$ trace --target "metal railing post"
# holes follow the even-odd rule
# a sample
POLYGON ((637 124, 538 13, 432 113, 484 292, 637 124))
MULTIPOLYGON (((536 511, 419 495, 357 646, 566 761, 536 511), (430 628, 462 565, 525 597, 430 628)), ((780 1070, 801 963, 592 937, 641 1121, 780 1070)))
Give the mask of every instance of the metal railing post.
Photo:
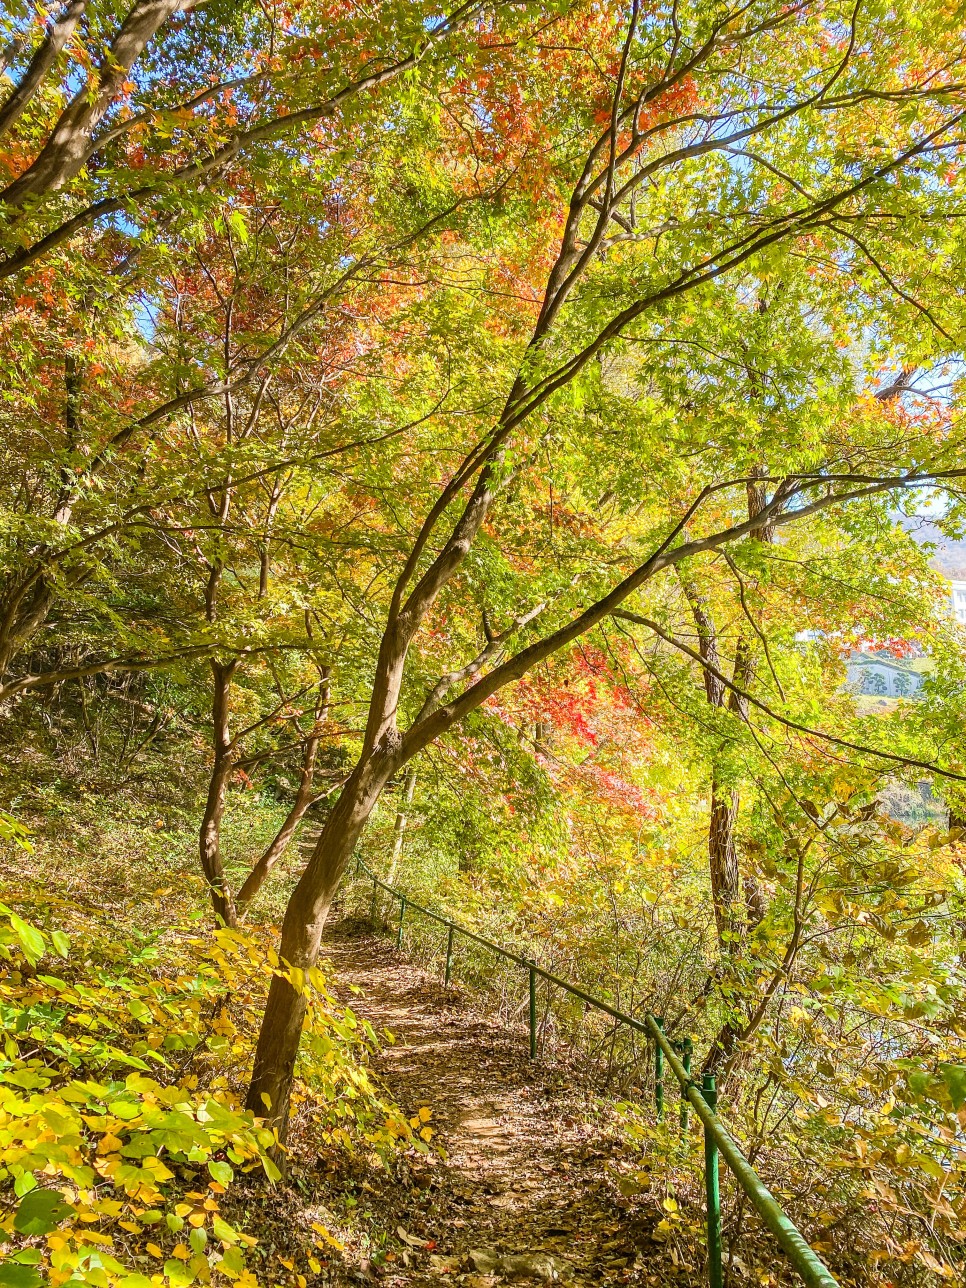
MULTIPOLYGON (((689 1103, 685 1086, 681 1086, 680 1120, 682 1136, 687 1133, 689 1126, 689 1103)), ((691 1037, 686 1037, 681 1041, 682 1064, 685 1071, 690 1077, 693 1048, 693 1043, 691 1037)))
POLYGON ((405 896, 400 896, 400 911, 397 935, 397 949, 401 949, 403 934, 403 925, 407 901, 405 896))
POLYGON ((534 963, 528 962, 529 978, 529 1022, 530 1044, 530 1060, 536 1059, 537 1053, 537 1007, 536 984, 536 971, 534 963))
MULTIPOLYGON (((664 1069, 664 1056, 660 1045, 655 1042, 655 1096, 656 1114, 658 1121, 662 1121, 664 1114, 664 1085, 663 1081, 664 1069)), ((654 1017, 656 1025, 663 1031, 663 1018, 654 1017)))
POLYGON ((453 950, 455 925, 451 921, 448 925, 448 933, 446 954, 444 980, 444 985, 448 987, 450 983, 451 977, 453 950))
MULTIPOLYGON (((707 1219, 708 1278, 709 1288, 723 1288, 721 1233, 721 1216, 718 1159, 718 1148, 713 1135, 706 1125, 704 1134, 707 1219)), ((711 1112, 716 1112, 717 1096, 714 1074, 705 1074, 701 1093, 711 1112)))
POLYGON ((373 888, 370 909, 370 925, 375 927, 376 921, 377 888, 377 879, 373 876, 373 888))

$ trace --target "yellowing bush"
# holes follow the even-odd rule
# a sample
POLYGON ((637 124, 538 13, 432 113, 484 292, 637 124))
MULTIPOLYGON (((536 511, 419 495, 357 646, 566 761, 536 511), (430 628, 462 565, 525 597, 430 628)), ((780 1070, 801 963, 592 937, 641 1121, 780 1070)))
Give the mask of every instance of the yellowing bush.
MULTIPOLYGON (((256 1239, 230 1225, 220 1212, 220 1198, 242 1173, 260 1173, 268 1184, 279 1179, 276 1136, 239 1103, 267 980, 280 965, 263 932, 172 930, 135 950, 96 933, 78 953, 62 931, 43 932, 0 903, 0 1019, 4 1035, 0 1074, 0 1190, 6 1207, 0 1222, 0 1287, 29 1288, 79 1282, 111 1288, 177 1288, 221 1276, 243 1288, 256 1282, 245 1263, 245 1251, 256 1239)), ((385 1158, 402 1144, 426 1148, 411 1123, 378 1095, 363 1063, 376 1038, 372 1028, 333 1001, 318 970, 299 983, 311 995, 298 1097, 302 1112, 314 1115, 323 1138, 343 1148, 363 1147, 385 1158)))

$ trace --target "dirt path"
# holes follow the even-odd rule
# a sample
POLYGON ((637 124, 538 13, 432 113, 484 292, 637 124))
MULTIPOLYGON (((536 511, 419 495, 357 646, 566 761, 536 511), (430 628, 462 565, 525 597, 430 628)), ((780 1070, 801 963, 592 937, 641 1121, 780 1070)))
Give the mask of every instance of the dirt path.
POLYGON ((436 1143, 445 1149, 446 1159, 407 1170, 402 1181, 375 1192, 373 1200, 399 1240, 394 1256, 383 1268, 384 1282, 408 1286, 461 1282, 471 1288, 486 1288, 514 1279, 533 1282, 560 1279, 575 1285, 664 1284, 674 1275, 664 1247, 654 1243, 648 1230, 625 1209, 606 1169, 609 1156, 620 1151, 620 1142, 593 1125, 586 1097, 568 1085, 565 1073, 527 1060, 525 1033, 510 1031, 473 1009, 473 998, 441 987, 437 978, 418 969, 387 940, 337 921, 326 935, 325 954, 333 964, 332 979, 340 996, 378 1029, 389 1029, 397 1039, 376 1058, 376 1070, 397 1102, 411 1114, 424 1104, 432 1108, 436 1143), (353 996, 351 984, 365 991, 353 996))

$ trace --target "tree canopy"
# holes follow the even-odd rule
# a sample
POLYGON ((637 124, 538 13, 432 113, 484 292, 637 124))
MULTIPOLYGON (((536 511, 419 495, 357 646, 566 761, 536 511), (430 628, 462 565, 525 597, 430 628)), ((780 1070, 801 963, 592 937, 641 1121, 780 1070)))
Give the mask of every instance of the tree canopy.
MULTIPOLYGON (((892 970, 933 991, 935 1067, 957 1064, 962 864, 947 824, 906 829, 875 802, 928 780, 959 819, 963 802, 962 645, 941 578, 903 520, 928 510, 953 539, 963 525, 962 377, 966 92, 963 14, 944 3, 579 0, 264 2, 71 0, 63 5, 9 4, 0 20, 0 423, 3 435, 0 702, 13 746, 81 727, 92 757, 128 767, 189 748, 200 875, 222 929, 255 914, 278 866, 289 878, 246 1103, 284 1143, 295 1063, 328 912, 353 854, 386 852, 394 872, 510 907, 522 926, 620 980, 646 960, 659 977, 669 925, 684 935, 679 968, 707 1018, 707 1070, 739 1073, 751 1053, 781 1063, 793 991, 842 990, 822 1045, 845 1061, 842 1016, 884 994, 892 970), (844 684, 849 653, 864 648, 927 661, 925 695, 873 715, 844 684), (284 805, 262 844, 243 857, 227 833, 236 799, 254 782, 284 805), (629 905, 642 898, 671 919, 656 939, 629 905), (319 824, 311 853, 293 860, 292 838, 307 817, 319 824), (598 910, 604 888, 622 909, 614 927, 598 910), (888 927, 874 963, 863 926, 888 927)), ((950 1241, 927 1254, 954 1264, 950 1241)))

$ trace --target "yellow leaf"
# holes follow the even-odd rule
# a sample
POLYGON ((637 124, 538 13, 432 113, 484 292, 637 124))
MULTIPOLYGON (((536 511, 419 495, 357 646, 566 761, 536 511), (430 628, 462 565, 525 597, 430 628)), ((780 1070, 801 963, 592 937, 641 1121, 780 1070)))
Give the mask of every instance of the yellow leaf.
POLYGON ((143 1167, 152 1173, 155 1180, 167 1180, 173 1178, 173 1174, 164 1164, 160 1159, 154 1156, 148 1156, 143 1161, 143 1167))
POLYGON ((318 1223, 314 1222, 310 1226, 316 1233, 320 1234, 325 1242, 339 1251, 344 1251, 344 1245, 329 1232, 325 1227, 318 1223))
POLYGON ((678 1211, 678 1204, 674 1198, 668 1197, 663 1200, 662 1205, 666 1211, 673 1213, 678 1211))
POLYGON ((113 1246, 113 1237, 97 1231, 87 1230, 84 1234, 84 1239, 94 1243, 109 1246, 113 1246))
POLYGON ((184 1243, 179 1242, 173 1250, 172 1255, 173 1257, 183 1261, 187 1261, 190 1255, 189 1249, 187 1247, 184 1243))
POLYGON ((427 1126, 422 1128, 419 1133, 420 1137, 425 1141, 430 1141, 433 1135, 433 1129, 427 1126))
POLYGON ((432 1116, 432 1110, 429 1108, 424 1106, 419 1109, 419 1118, 422 1122, 427 1123, 429 1122, 432 1116))
POLYGON ((160 1259, 164 1257, 161 1249, 157 1244, 148 1242, 146 1246, 148 1253, 153 1256, 160 1259))

